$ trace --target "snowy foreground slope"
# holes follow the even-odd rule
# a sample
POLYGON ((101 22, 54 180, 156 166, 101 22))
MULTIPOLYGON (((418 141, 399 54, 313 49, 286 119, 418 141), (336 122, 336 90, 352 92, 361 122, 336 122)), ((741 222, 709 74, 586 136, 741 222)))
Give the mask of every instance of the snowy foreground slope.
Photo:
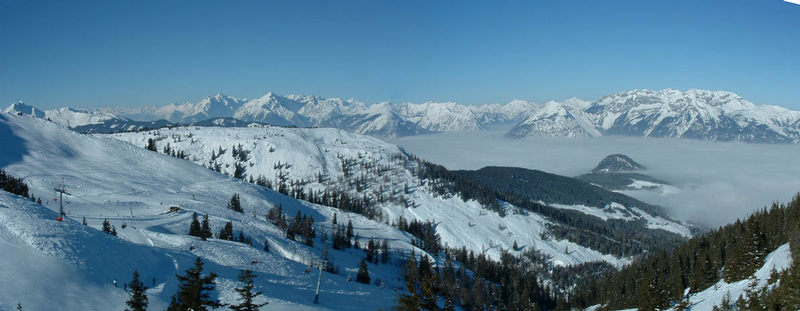
MULTIPOLYGON (((505 205, 509 213, 504 217, 486 210, 476 201, 464 201, 458 196, 438 196, 428 180, 422 180, 413 174, 417 164, 398 147, 374 138, 334 129, 305 129, 273 127, 226 128, 181 127, 134 133, 120 133, 108 135, 141 147, 152 138, 160 151, 167 146, 176 152, 183 151, 187 159, 200 165, 217 168, 223 173, 234 175, 237 164, 243 169, 242 175, 245 180, 263 178, 277 188, 283 178, 287 184, 295 184, 309 192, 331 190, 344 191, 355 197, 365 196, 378 203, 382 215, 378 218, 383 222, 394 222, 399 218, 435 221, 443 244, 453 247, 466 247, 477 252, 486 252, 490 257, 498 259, 503 250, 511 250, 515 240, 523 249, 532 248, 552 257, 552 262, 558 265, 568 265, 600 260, 616 265, 625 264, 627 260, 598 252, 568 241, 543 238, 551 221, 534 213, 514 213, 514 206, 505 205), (232 149, 245 150, 247 156, 245 161, 233 154, 232 149), (377 172, 363 167, 382 167, 386 169, 377 172)), ((614 208, 554 205, 560 208, 578 210, 589 215, 609 213, 613 218, 629 221, 645 220, 651 229, 661 229, 684 236, 690 235, 686 226, 637 210, 638 217, 626 212, 627 217, 616 217, 617 209, 633 211, 632 207, 615 204, 614 208)))
MULTIPOLYGON (((767 285, 771 274, 773 270, 779 272, 789 268, 792 263, 790 247, 788 243, 781 246, 774 251, 767 255, 763 266, 756 271, 750 278, 732 283, 728 283, 723 280, 704 290, 688 296, 688 310, 692 311, 695 310, 699 311, 712 310, 714 306, 719 306, 726 297, 734 302, 741 296, 745 295, 747 289, 753 281, 757 282, 755 288, 760 289, 767 285)), ((597 311, 599 306, 594 306, 586 309, 588 311, 597 311)), ((675 310, 674 307, 666 310, 675 310)), ((626 309, 629 310, 637 310, 635 309, 626 309)))
MULTIPOLYGON (((385 281, 385 288, 346 281, 349 274, 353 275, 363 254, 361 250, 332 251, 330 257, 340 271, 339 275, 324 273, 320 305, 313 305, 313 291, 317 281, 314 273, 306 274, 307 264, 320 257, 322 242, 311 248, 284 238, 283 232, 264 220, 269 207, 280 204, 289 216, 300 210, 303 214, 313 217, 322 232, 334 213, 332 209, 301 202, 257 186, 238 181, 191 163, 145 150, 114 139, 93 137, 76 133, 49 122, 28 117, 0 114, 0 166, 12 174, 24 178, 34 196, 43 198, 44 208, 24 199, 3 192, 0 196, 0 293, 0 309, 10 309, 20 301, 27 310, 51 310, 56 303, 60 310, 121 309, 126 298, 122 288, 113 288, 113 280, 126 283, 134 269, 139 269, 146 285, 151 286, 153 277, 157 285, 149 292, 153 309, 163 309, 176 289, 175 275, 190 267, 195 256, 201 256, 206 263, 205 269, 219 274, 217 286, 222 301, 233 302, 238 270, 249 268, 258 273, 257 286, 264 291, 272 309, 358 309, 371 310, 390 307, 394 302, 396 289, 404 284, 395 278, 401 274, 400 265, 370 265, 371 278, 385 281), (216 233, 225 221, 232 220, 236 231, 243 231, 255 241, 256 247, 214 239, 204 242, 186 235, 193 211, 210 215, 212 230, 216 233), (52 200, 53 190, 62 180, 73 195, 65 198, 68 217, 63 223, 54 221, 58 207, 52 200), (245 214, 232 212, 224 207, 232 193, 240 193, 245 214), (99 229, 106 218, 118 229, 119 238, 103 233, 99 229), (181 213, 167 213, 168 205, 181 205, 181 213), (271 252, 260 251, 264 239, 270 242, 271 252), (89 228, 79 223, 85 216, 89 228)), ((363 237, 373 236, 389 239, 393 251, 409 252, 408 235, 386 225, 369 221, 357 215, 349 215, 339 212, 339 219, 352 219, 356 232, 363 237)))
POLYGON ((601 260, 620 266, 630 260, 599 252, 568 241, 542 237, 550 220, 533 213, 515 213, 512 205, 503 206, 510 212, 504 217, 487 210, 474 201, 464 201, 457 196, 434 195, 429 184, 414 177, 400 149, 376 139, 332 129, 246 128, 182 128, 110 136, 78 134, 51 122, 27 116, 0 114, 0 167, 31 185, 31 194, 42 199, 44 207, 8 194, 2 193, 0 269, 0 309, 7 309, 21 301, 26 310, 50 310, 55 300, 66 310, 121 308, 126 297, 122 289, 113 287, 113 281, 128 282, 133 269, 139 269, 147 286, 155 284, 150 294, 152 308, 163 309, 177 286, 174 275, 189 268, 195 255, 204 258, 206 270, 220 274, 217 288, 223 302, 234 302, 237 270, 251 268, 258 276, 256 282, 270 303, 270 309, 386 309, 395 303, 396 294, 403 289, 401 254, 424 253, 411 245, 411 236, 385 223, 402 216, 408 219, 437 220, 437 232, 449 247, 464 247, 497 258, 503 249, 510 250, 515 241, 524 249, 535 249, 549 256, 552 264, 565 265, 601 260), (374 191, 382 185, 395 187, 384 194, 388 199, 381 207, 385 221, 377 221, 331 208, 296 200, 263 187, 225 176, 197 164, 214 165, 229 175, 237 163, 232 154, 233 146, 247 151, 249 160, 244 161, 245 176, 264 176, 276 182, 281 175, 289 182, 311 188, 346 187, 345 169, 378 162, 388 169, 378 176, 353 175, 370 185, 361 191, 374 191), (348 282, 365 253, 361 250, 330 251, 329 258, 340 274, 324 273, 320 305, 312 304, 316 274, 305 272, 309 264, 322 258, 325 243, 319 240, 330 227, 334 213, 341 223, 351 219, 363 246, 369 237, 388 240, 394 256, 390 264, 369 265, 370 277, 385 287, 348 282), (278 204, 290 216, 298 212, 314 218, 318 236, 312 248, 285 238, 284 232, 264 219, 269 209, 278 204), (254 241, 255 246, 214 239, 205 242, 187 235, 192 212, 210 215, 212 231, 217 232, 228 221, 254 241), (159 136, 158 149, 167 145, 185 152, 194 163, 141 148, 148 138, 159 136), (62 180, 72 195, 65 197, 66 221, 53 221, 58 209, 53 190, 62 180), (234 193, 240 194, 245 213, 237 213, 224 207, 234 193), (119 238, 98 231, 106 218, 117 228, 119 238), (261 251, 264 240, 269 241, 271 252, 261 251), (182 212, 168 213, 171 205, 179 205, 182 212), (400 195, 407 182, 409 195, 400 195), (79 223, 85 216, 89 227, 79 223), (212 150, 217 154, 210 162, 212 150))

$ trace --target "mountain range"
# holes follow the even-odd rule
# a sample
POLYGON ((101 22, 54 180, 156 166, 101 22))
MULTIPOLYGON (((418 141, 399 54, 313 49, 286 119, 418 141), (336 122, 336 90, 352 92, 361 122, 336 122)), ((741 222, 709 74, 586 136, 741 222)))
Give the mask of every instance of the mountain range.
POLYGON ((244 122, 299 127, 332 127, 367 135, 391 137, 458 131, 479 131, 495 128, 509 128, 506 137, 517 138, 536 136, 592 137, 608 135, 685 138, 715 141, 738 141, 756 143, 800 143, 800 112, 776 106, 756 105, 731 92, 690 89, 686 91, 666 89, 661 91, 645 90, 634 90, 612 94, 591 102, 575 98, 538 104, 522 100, 515 100, 506 104, 466 105, 450 102, 400 103, 384 102, 368 105, 353 99, 329 98, 300 95, 281 96, 271 92, 256 99, 241 99, 219 94, 207 97, 195 103, 171 104, 159 107, 74 109, 66 108, 43 111, 21 103, 14 103, 3 111, 37 116, 83 132, 109 133, 157 127, 168 122, 153 123, 157 120, 165 120, 172 124, 191 124, 214 118, 234 118, 244 122))

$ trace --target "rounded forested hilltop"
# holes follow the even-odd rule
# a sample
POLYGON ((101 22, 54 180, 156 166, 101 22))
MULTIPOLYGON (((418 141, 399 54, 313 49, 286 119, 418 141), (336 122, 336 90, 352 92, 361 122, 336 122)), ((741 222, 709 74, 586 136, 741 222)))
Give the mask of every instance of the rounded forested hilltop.
POLYGON ((645 169, 645 167, 624 154, 613 154, 606 157, 602 160, 599 163, 595 168, 590 171, 593 173, 611 173, 623 171, 634 171, 641 170, 645 169))

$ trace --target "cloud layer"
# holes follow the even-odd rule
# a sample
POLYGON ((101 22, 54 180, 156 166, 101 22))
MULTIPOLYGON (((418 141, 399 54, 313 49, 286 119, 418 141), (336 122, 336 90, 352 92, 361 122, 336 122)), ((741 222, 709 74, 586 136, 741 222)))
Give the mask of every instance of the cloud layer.
POLYGON ((666 207, 677 218, 710 226, 721 225, 746 216, 756 210, 775 202, 786 202, 800 190, 800 145, 777 145, 698 141, 694 140, 626 137, 575 138, 541 137, 521 139, 504 139, 502 130, 481 132, 449 133, 398 138, 392 141, 410 152, 452 169, 476 169, 488 165, 525 167, 570 176, 578 175, 589 171, 605 156, 614 153, 624 153, 648 168, 648 174, 669 181, 681 190, 674 193, 639 191, 626 193, 645 201, 666 207))

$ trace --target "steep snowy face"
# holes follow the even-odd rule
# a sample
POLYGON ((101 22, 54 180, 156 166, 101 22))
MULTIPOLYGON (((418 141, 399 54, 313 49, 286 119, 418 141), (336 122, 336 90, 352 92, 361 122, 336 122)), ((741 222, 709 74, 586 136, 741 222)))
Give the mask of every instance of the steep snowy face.
POLYGON ((284 97, 275 94, 270 92, 260 98, 249 101, 241 106, 234 115, 235 118, 247 121, 260 122, 283 126, 310 126, 311 123, 308 117, 299 113, 299 110, 303 107, 303 103, 284 97))
POLYGON ((569 104, 554 101, 550 101, 539 109, 534 111, 524 120, 509 130, 506 137, 547 136, 578 137, 595 137, 601 135, 599 131, 595 129, 584 113, 579 109, 569 104))
POLYGON ((492 104, 476 106, 471 106, 471 109, 478 119, 481 124, 485 126, 498 125, 510 123, 518 123, 522 121, 533 111, 539 107, 535 104, 524 100, 514 100, 504 105, 496 104, 492 104))
POLYGON ((233 117, 234 113, 247 101, 244 99, 239 99, 221 94, 206 97, 196 103, 172 104, 163 107, 155 111, 154 116, 159 119, 164 119, 173 122, 193 122, 205 120, 212 118, 225 117, 233 117))
POLYGON ((337 128, 360 134, 387 137, 394 137, 425 134, 431 133, 431 131, 421 127, 415 123, 405 119, 396 113, 394 104, 390 102, 382 102, 368 107, 364 112, 357 112, 329 119, 321 124, 321 126, 337 128))
POLYGON ((585 110, 596 126, 606 134, 640 136, 687 138, 726 141, 775 142, 796 142, 798 138, 788 124, 795 122, 800 116, 797 112, 780 111, 774 107, 754 105, 733 93, 721 91, 691 90, 683 91, 669 89, 661 91, 637 90, 609 95, 595 102, 585 110))
POLYGON ((461 131, 466 131, 483 130, 484 126, 480 122, 478 118, 468 106, 462 105, 452 102, 436 103, 438 102, 428 102, 421 104, 406 103, 396 106, 396 113, 403 118, 418 125, 418 126, 434 132, 461 131))
POLYGON ((288 95, 287 98, 297 102, 302 103, 302 107, 297 112, 307 117, 315 125, 319 125, 331 119, 342 115, 346 115, 360 112, 366 110, 366 105, 353 99, 343 100, 339 98, 326 98, 314 96, 298 95, 288 95))

